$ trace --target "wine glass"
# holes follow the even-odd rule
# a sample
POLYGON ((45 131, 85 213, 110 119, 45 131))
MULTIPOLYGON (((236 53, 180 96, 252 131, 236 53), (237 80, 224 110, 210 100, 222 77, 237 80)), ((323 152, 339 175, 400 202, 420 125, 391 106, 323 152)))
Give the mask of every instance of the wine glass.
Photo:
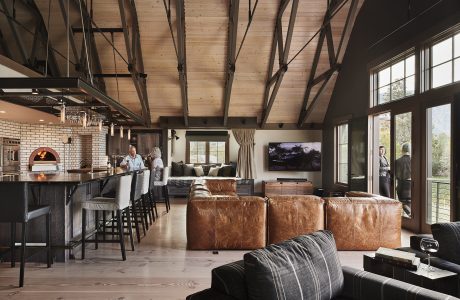
POLYGON ((438 252, 439 248, 439 244, 437 240, 430 238, 422 238, 420 243, 420 247, 423 252, 427 253, 428 257, 428 264, 427 271, 429 272, 433 270, 433 267, 431 267, 430 258, 431 254, 438 252))

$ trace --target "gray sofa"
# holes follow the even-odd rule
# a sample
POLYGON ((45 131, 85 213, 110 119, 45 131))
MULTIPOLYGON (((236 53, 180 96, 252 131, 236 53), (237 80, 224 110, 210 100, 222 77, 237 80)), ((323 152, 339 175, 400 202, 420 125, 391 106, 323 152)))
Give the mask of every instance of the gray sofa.
POLYGON ((328 231, 319 231, 309 235, 303 235, 281 243, 253 251, 244 255, 244 260, 235 262, 213 269, 211 288, 196 293, 188 296, 186 300, 209 300, 213 299, 228 300, 276 300, 321 299, 370 299, 374 300, 419 299, 427 300, 442 299, 460 299, 396 280, 348 267, 341 267, 332 234, 328 231))

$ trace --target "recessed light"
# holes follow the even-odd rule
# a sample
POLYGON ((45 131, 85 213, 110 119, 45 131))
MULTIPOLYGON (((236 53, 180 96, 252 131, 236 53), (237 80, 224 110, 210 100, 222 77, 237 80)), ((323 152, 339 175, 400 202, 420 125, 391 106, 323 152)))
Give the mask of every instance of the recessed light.
POLYGON ((47 123, 50 124, 50 125, 54 123, 52 122, 47 123))
POLYGON ((32 94, 34 95, 38 95, 39 93, 38 89, 34 89, 36 88, 32 89, 32 94))
POLYGON ((2 114, 5 114, 7 112, 3 110, 0 110, 1 115, 2 114))
POLYGON ((44 122, 44 120, 43 119, 39 119, 40 122, 44 122))

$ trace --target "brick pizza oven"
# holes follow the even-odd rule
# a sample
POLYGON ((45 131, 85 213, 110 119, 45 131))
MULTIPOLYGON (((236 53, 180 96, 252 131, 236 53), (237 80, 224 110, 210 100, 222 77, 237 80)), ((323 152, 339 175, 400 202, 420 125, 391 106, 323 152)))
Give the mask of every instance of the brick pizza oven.
POLYGON ((40 147, 32 152, 29 158, 29 167, 31 171, 58 171, 58 165, 60 162, 60 158, 58 153, 53 149, 49 147, 40 147))

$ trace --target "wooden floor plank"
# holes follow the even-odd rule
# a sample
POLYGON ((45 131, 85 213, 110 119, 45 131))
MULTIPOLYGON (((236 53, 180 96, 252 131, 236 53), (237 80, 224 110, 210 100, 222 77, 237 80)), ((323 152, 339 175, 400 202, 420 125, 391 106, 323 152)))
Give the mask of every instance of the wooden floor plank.
MULTIPOLYGON (((242 259, 243 255, 247 251, 221 251, 217 254, 207 251, 186 251, 185 223, 186 207, 184 200, 174 199, 170 213, 166 214, 164 210, 164 205, 160 205, 161 216, 150 229, 147 235, 136 248, 135 252, 127 251, 127 261, 122 262, 119 248, 114 244, 106 244, 100 245, 98 250, 93 250, 89 245, 85 260, 78 259, 80 253, 76 253, 77 259, 66 263, 56 263, 48 270, 44 264, 31 263, 27 264, 25 275, 25 288, 17 289, 19 268, 12 269, 6 262, 0 264, 0 299, 58 299, 62 300, 85 299, 115 299, 119 300, 130 299, 183 299, 190 294, 209 287, 211 279, 211 270, 216 267, 229 262, 242 259)), ((338 252, 343 265, 362 268, 362 254, 366 252, 356 251, 338 252)), ((403 245, 407 245, 409 241, 409 232, 403 231, 403 245)))

